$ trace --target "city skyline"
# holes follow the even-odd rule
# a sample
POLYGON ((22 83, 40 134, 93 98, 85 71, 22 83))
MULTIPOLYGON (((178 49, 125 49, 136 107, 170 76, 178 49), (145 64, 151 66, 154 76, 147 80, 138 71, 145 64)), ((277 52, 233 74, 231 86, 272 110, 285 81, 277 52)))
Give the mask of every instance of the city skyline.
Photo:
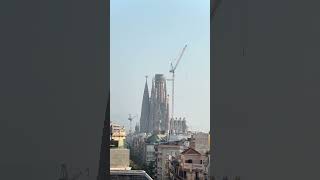
MULTIPOLYGON (((155 1, 151 2, 143 0, 139 1, 132 1, 124 0, 118 1, 112 0, 110 9, 111 31, 111 53, 110 72, 111 107, 110 120, 114 122, 122 124, 129 130, 128 114, 138 115, 132 124, 133 130, 136 123, 139 122, 143 95, 145 84, 145 76, 148 75, 149 94, 152 77, 156 74, 164 74, 167 78, 171 78, 169 71, 170 66, 169 62, 177 58, 186 43, 188 47, 176 71, 175 84, 175 116, 182 117, 186 117, 187 123, 191 130, 196 130, 208 132, 210 129, 210 25, 210 1, 204 1, 199 2, 191 1, 184 1, 180 0, 174 1, 155 1)), ((167 89, 171 107, 171 82, 167 81, 167 89)))

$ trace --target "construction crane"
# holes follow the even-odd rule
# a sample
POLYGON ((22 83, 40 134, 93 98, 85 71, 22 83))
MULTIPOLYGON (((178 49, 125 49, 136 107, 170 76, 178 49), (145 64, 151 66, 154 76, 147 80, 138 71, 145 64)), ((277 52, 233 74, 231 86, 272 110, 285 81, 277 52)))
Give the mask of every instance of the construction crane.
POLYGON ((130 128, 129 132, 131 135, 132 131, 132 121, 139 115, 132 116, 130 113, 128 119, 130 122, 130 128))
POLYGON ((180 54, 177 60, 176 59, 176 64, 173 66, 172 62, 170 63, 171 67, 169 72, 172 73, 172 79, 167 79, 170 80, 172 81, 172 111, 171 115, 173 119, 174 113, 174 87, 175 75, 175 71, 184 53, 186 48, 187 48, 187 45, 185 45, 180 54))

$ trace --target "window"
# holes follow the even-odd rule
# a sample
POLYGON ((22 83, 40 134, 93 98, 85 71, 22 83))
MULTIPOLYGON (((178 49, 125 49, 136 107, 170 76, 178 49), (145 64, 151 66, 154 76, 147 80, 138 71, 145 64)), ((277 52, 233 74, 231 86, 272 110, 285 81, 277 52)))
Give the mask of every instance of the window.
POLYGON ((190 159, 188 160, 186 160, 185 163, 192 163, 192 160, 190 159))

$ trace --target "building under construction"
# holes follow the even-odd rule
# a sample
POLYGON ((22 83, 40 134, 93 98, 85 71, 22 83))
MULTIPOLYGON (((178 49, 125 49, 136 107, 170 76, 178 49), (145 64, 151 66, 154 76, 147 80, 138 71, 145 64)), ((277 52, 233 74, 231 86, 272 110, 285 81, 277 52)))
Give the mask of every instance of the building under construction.
POLYGON ((178 118, 177 117, 175 118, 171 118, 170 121, 170 133, 173 134, 186 134, 187 132, 187 128, 186 119, 184 118, 180 118, 182 117, 178 118))
POLYGON ((156 74, 152 81, 151 95, 149 98, 149 94, 147 82, 146 80, 145 86, 142 104, 140 123, 141 128, 140 129, 141 132, 150 133, 156 133, 162 131, 168 132, 169 130, 169 99, 167 94, 166 83, 166 79, 163 74, 156 74))

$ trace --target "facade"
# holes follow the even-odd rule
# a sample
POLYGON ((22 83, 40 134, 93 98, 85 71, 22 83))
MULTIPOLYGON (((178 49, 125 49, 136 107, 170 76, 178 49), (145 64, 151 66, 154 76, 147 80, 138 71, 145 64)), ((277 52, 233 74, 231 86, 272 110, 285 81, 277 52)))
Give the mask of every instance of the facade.
POLYGON ((196 150, 202 154, 204 154, 209 151, 210 151, 210 144, 209 133, 197 132, 198 133, 194 133, 191 137, 190 147, 191 147, 196 150))
POLYGON ((160 144, 158 143, 165 142, 166 140, 166 135, 162 134, 154 134, 152 135, 146 139, 144 146, 144 151, 143 155, 144 155, 143 159, 145 164, 150 164, 151 162, 155 162, 156 158, 155 151, 155 145, 160 144))
POLYGON ((187 119, 179 117, 181 118, 171 118, 170 121, 170 133, 173 134, 186 134, 187 132, 187 127, 186 120, 187 119))
POLYGON ((155 146, 156 164, 157 169, 156 170, 156 174, 157 180, 165 180, 169 179, 169 156, 177 156, 180 154, 181 150, 181 149, 180 145, 170 144, 160 144, 155 146))
POLYGON ((155 153, 154 144, 145 144, 144 159, 146 164, 150 164, 150 163, 155 161, 156 160, 155 153))
POLYGON ((130 161, 130 150, 126 148, 125 147, 126 141, 125 143, 126 136, 124 127, 114 123, 110 123, 110 140, 111 138, 110 147, 110 170, 128 170, 132 169, 129 167, 130 161))
POLYGON ((211 176, 210 171, 210 163, 211 161, 210 160, 211 156, 209 152, 206 157, 206 161, 204 163, 205 168, 205 172, 204 173, 206 174, 204 174, 207 179, 209 179, 210 176, 211 178, 210 174, 211 176))
POLYGON ((166 79, 163 74, 156 74, 152 81, 151 96, 149 94, 147 82, 145 84, 144 93, 142 102, 142 106, 140 120, 140 132, 147 133, 158 133, 162 131, 169 132, 169 125, 170 127, 169 118, 169 99, 167 94, 166 85, 166 79))
POLYGON ((139 133, 141 134, 137 134, 132 138, 131 151, 129 152, 133 152, 131 154, 132 159, 134 159, 136 163, 141 164, 145 163, 144 162, 144 152, 145 140, 147 136, 145 133, 139 133))
POLYGON ((125 129, 124 127, 114 123, 111 123, 110 126, 110 131, 111 135, 110 133, 111 141, 111 147, 117 147, 121 148, 125 147, 125 144, 126 140, 125 142, 126 136, 125 129))
POLYGON ((199 179, 200 180, 204 180, 204 172, 205 170, 203 160, 204 162, 204 156, 200 153, 197 151, 191 148, 188 149, 181 153, 181 162, 180 166, 182 171, 185 172, 186 176, 185 176, 187 180, 195 180, 199 179))
POLYGON ((169 162, 169 170, 170 174, 169 175, 170 179, 176 180, 205 180, 209 179, 205 172, 206 170, 204 163, 206 159, 206 157, 197 151, 191 148, 189 148, 182 152, 180 156, 176 157, 170 157, 169 162))
POLYGON ((150 107, 149 122, 151 122, 149 127, 151 131, 152 132, 157 133, 161 131, 165 131, 168 132, 169 130, 169 99, 167 94, 166 85, 166 79, 163 74, 156 74, 152 82, 151 96, 150 101, 150 107))
POLYGON ((140 129, 138 124, 136 124, 135 129, 135 134, 140 133, 140 129))
POLYGON ((110 148, 110 170, 131 170, 130 163, 130 159, 129 154, 130 150, 129 149, 121 148, 110 148))

